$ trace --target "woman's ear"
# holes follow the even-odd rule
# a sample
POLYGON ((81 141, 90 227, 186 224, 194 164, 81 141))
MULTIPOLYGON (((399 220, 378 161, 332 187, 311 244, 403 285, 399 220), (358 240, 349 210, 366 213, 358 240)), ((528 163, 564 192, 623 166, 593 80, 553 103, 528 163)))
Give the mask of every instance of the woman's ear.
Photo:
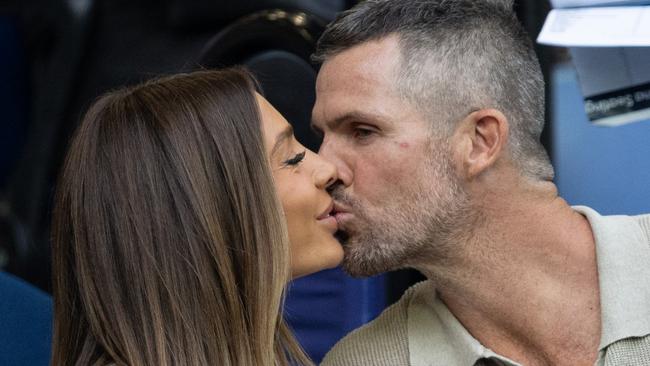
POLYGON ((453 137, 456 160, 463 175, 468 179, 472 179, 493 166, 505 150, 508 139, 509 127, 508 120, 502 112, 496 109, 482 109, 469 114, 460 122, 453 137))

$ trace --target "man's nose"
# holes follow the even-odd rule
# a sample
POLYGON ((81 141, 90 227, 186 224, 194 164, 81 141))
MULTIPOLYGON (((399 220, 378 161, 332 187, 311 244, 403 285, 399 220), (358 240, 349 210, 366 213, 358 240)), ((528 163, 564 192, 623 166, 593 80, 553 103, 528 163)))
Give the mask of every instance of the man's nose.
POLYGON ((349 157, 344 148, 336 143, 336 141, 325 137, 318 151, 318 155, 326 161, 334 166, 337 172, 337 181, 347 187, 352 184, 354 175, 350 163, 349 157))
POLYGON ((324 159, 318 155, 314 155, 317 163, 316 169, 314 171, 314 182, 318 189, 327 189, 337 181, 338 181, 338 171, 335 165, 324 159))

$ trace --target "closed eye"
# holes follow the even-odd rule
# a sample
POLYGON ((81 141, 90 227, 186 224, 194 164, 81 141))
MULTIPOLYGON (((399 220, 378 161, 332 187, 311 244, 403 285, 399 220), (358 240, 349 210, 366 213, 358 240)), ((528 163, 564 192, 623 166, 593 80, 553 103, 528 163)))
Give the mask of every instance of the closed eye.
POLYGON ((283 162, 283 165, 288 167, 289 166, 295 166, 301 163, 304 159, 306 154, 306 150, 302 152, 297 154, 291 158, 288 159, 283 162))

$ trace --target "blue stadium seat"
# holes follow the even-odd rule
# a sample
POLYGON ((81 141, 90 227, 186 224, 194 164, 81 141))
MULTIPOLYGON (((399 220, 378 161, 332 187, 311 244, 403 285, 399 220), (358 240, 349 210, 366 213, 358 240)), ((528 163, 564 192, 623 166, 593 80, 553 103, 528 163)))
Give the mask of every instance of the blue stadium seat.
POLYGON ((0 365, 7 366, 33 366, 48 365, 50 356, 52 332, 52 301, 48 295, 25 282, 9 274, 0 271, 0 365))
POLYGON ((300 343, 315 362, 319 363, 327 352, 338 340, 351 331, 370 321, 380 314, 386 306, 386 275, 365 279, 354 279, 348 276, 339 269, 333 269, 295 280, 290 285, 285 307, 285 317, 300 343))

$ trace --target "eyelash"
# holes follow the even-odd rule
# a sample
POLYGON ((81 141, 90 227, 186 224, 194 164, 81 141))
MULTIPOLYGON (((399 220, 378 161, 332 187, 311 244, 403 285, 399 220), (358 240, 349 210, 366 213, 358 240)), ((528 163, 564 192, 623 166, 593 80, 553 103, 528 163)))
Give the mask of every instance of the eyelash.
POLYGON ((363 140, 369 138, 374 132, 373 130, 365 128, 355 128, 353 132, 354 137, 359 140, 363 140))
POLYGON ((297 154, 293 157, 283 162, 283 165, 286 166, 295 166, 301 163, 303 160, 306 154, 306 150, 302 152, 297 154))

